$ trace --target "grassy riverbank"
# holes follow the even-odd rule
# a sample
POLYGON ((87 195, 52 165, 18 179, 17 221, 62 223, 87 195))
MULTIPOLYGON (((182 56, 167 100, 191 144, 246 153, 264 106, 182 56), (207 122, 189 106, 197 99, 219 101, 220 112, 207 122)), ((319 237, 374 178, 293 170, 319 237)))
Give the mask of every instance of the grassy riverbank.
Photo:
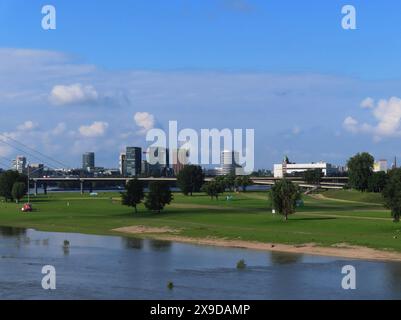
POLYGON ((204 195, 196 195, 192 197, 186 197, 180 194, 174 194, 174 202, 160 214, 150 213, 142 206, 139 207, 139 214, 134 214, 133 209, 121 205, 119 194, 101 193, 95 199, 89 196, 69 193, 42 195, 33 199, 33 204, 36 211, 29 214, 20 213, 20 205, 0 202, 0 226, 27 227, 47 231, 57 231, 96 234, 121 234, 112 230, 117 228, 139 226, 156 229, 161 228, 162 232, 147 232, 146 236, 166 238, 207 239, 222 239, 236 241, 296 245, 312 243, 321 246, 329 246, 344 244, 380 249, 390 249, 401 253, 401 225, 393 223, 388 210, 384 209, 374 195, 364 194, 362 200, 342 191, 338 191, 305 197, 305 206, 292 216, 288 222, 284 222, 281 216, 272 215, 266 193, 254 192, 235 194, 233 201, 226 201, 224 196, 217 202, 204 195))

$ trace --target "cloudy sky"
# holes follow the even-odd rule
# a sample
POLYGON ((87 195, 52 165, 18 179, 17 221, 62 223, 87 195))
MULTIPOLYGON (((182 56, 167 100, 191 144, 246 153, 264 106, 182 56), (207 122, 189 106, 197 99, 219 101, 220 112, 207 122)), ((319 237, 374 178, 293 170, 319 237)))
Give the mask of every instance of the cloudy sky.
MULTIPOLYGON (((283 0, 188 0, 50 1, 57 9, 57 30, 44 31, 41 27, 43 1, 0 0, 0 133, 18 140, 71 166, 79 166, 81 152, 93 151, 97 152, 97 166, 118 167, 118 155, 126 145, 146 147, 145 134, 151 128, 168 128, 168 120, 177 120, 179 128, 255 129, 256 168, 270 168, 287 154, 295 162, 323 160, 343 165, 347 158, 356 152, 369 151, 376 157, 390 159, 401 154, 401 36, 401 2, 394 0, 347 1, 355 6, 357 15, 357 30, 343 30, 341 25, 343 1, 283 0)), ((4 167, 4 161, 22 153, 0 142, 0 167, 4 167)))

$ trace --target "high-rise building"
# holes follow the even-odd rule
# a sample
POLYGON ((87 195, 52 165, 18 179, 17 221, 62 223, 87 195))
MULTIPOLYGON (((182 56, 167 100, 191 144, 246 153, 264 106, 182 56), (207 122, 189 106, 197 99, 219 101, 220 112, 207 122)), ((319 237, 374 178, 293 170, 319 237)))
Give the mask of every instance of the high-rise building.
POLYGON ((120 173, 122 176, 126 176, 126 155, 125 153, 121 153, 119 157, 119 169, 120 173))
POLYGON ((13 164, 12 166, 14 170, 19 172, 20 174, 25 173, 27 165, 27 162, 26 157, 22 156, 17 156, 15 160, 13 160, 13 164))
POLYGON ((237 174, 237 171, 242 167, 238 165, 239 161, 239 152, 234 151, 224 150, 221 154, 221 170, 219 173, 220 175, 237 174))
POLYGON ((169 167, 170 167, 169 160, 169 149, 161 147, 150 147, 147 151, 147 161, 149 165, 149 171, 150 175, 155 176, 160 176, 158 175, 164 176, 168 175, 169 167))
POLYGON ((82 157, 82 169, 89 172, 93 172, 95 168, 95 153, 93 152, 86 152, 88 153, 84 153, 82 157))
POLYGON ((137 176, 141 174, 142 158, 142 149, 138 147, 127 147, 126 150, 126 157, 125 161, 126 165, 126 175, 131 177, 133 176, 137 176))
POLYGON ((146 160, 142 160, 141 169, 141 174, 145 175, 145 176, 149 175, 149 164, 146 160))
POLYGON ((173 161, 172 165, 175 177, 176 176, 177 176, 184 167, 184 166, 189 164, 189 153, 190 151, 186 149, 175 149, 171 152, 173 152, 172 157, 173 157, 172 161, 173 161))

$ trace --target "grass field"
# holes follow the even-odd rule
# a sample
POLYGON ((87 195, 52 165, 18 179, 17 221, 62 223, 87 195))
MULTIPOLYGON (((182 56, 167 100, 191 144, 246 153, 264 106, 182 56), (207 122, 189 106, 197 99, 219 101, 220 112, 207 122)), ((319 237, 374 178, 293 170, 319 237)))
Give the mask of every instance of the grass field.
POLYGON ((279 216, 272 214, 266 193, 254 192, 235 194, 233 201, 226 201, 225 197, 221 197, 219 201, 213 200, 206 196, 199 194, 189 198, 175 192, 173 202, 161 214, 149 213, 141 204, 138 215, 132 209, 121 205, 118 194, 106 193, 99 193, 98 197, 92 198, 88 195, 69 193, 42 195, 32 200, 36 212, 25 214, 20 212, 20 204, 0 202, 0 226, 27 227, 47 231, 75 232, 93 234, 116 234, 112 229, 128 226, 141 225, 151 227, 166 227, 179 230, 179 236, 198 238, 213 237, 236 240, 295 244, 314 243, 325 246, 343 243, 379 249, 391 249, 401 252, 401 225, 393 223, 389 211, 383 208, 378 197, 371 194, 360 194, 353 191, 330 191, 319 195, 305 196, 305 206, 301 208, 286 222, 279 216))

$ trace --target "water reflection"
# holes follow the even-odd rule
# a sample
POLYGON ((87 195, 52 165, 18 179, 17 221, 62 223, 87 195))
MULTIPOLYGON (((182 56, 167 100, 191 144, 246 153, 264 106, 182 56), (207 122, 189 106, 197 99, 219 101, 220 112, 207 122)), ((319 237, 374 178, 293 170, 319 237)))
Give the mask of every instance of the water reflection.
POLYGON ((128 249, 142 249, 143 247, 143 240, 138 238, 132 238, 128 237, 126 238, 121 238, 122 242, 123 242, 123 246, 128 249))
POLYGON ((296 264, 302 262, 303 256, 302 254, 291 254, 280 252, 273 251, 275 252, 269 252, 269 257, 272 264, 273 265, 277 265, 296 264))
POLYGON ((1 227, 0 230, 0 236, 5 237, 14 237, 25 236, 26 234, 26 229, 22 228, 10 227, 1 227))
POLYGON ((152 249, 159 251, 166 251, 170 250, 171 246, 172 246, 172 242, 168 241, 159 240, 155 240, 151 239, 150 241, 149 239, 149 244, 152 249))

